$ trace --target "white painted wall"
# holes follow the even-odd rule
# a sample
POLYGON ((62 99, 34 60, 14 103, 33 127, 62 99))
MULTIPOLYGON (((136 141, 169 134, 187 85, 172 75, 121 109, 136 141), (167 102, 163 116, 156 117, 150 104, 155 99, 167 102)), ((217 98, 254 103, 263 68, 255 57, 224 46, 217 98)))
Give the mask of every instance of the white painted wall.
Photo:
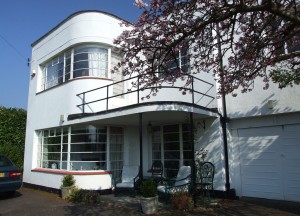
POLYGON ((295 86, 282 89, 278 88, 277 84, 271 83, 269 89, 263 91, 263 82, 259 78, 256 79, 253 91, 246 93, 238 93, 237 97, 233 97, 229 95, 226 97, 227 105, 228 116, 231 118, 240 118, 252 116, 257 116, 270 115, 282 113, 300 112, 300 86, 295 85, 295 86), (268 109, 268 100, 275 100, 275 107, 272 109, 268 109))
MULTIPOLYGON (((47 35, 35 44, 32 49, 32 54, 31 71, 36 70, 36 75, 30 79, 27 118, 27 124, 25 144, 24 173, 23 180, 30 183, 55 188, 59 188, 61 175, 36 172, 31 172, 32 169, 37 167, 37 150, 38 140, 35 131, 42 129, 67 125, 66 119, 69 114, 80 113, 80 109, 75 106, 81 103, 80 98, 76 97, 76 94, 101 86, 110 84, 112 81, 107 80, 78 78, 43 92, 41 90, 42 64, 56 55, 66 50, 72 46, 83 43, 97 43, 109 47, 113 46, 113 39, 119 35, 125 28, 119 25, 121 20, 109 15, 98 12, 88 12, 84 13, 79 13, 63 23, 51 33, 47 35), (60 115, 64 115, 65 122, 60 122, 60 115)), ((91 176, 90 181, 85 181, 88 176, 77 176, 79 187, 88 189, 92 184, 95 189, 104 188, 102 189, 111 188, 110 175, 100 175, 98 176, 91 176)))
POLYGON ((199 151, 202 148, 208 151, 207 158, 206 156, 205 161, 212 162, 215 166, 214 189, 224 191, 225 189, 225 181, 224 158, 224 153, 222 135, 221 126, 218 118, 210 118, 205 120, 205 130, 201 125, 197 127, 197 131, 194 136, 195 136, 195 151, 199 151))

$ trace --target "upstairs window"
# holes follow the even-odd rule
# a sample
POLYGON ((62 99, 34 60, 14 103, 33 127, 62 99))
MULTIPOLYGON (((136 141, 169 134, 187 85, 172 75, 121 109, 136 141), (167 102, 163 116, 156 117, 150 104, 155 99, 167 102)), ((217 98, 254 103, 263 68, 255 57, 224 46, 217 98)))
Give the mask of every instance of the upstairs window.
POLYGON ((83 46, 74 49, 74 57, 73 78, 85 76, 103 77, 107 77, 108 65, 108 50, 103 48, 90 46, 91 47, 83 46))
MULTIPOLYGON (((44 64, 43 68, 41 84, 41 90, 45 90, 63 83, 71 79, 81 77, 94 77, 109 78, 108 72, 116 63, 116 58, 121 59, 120 55, 115 53, 109 56, 109 49, 96 45, 81 45, 68 50, 52 59, 44 64), (108 58, 112 59, 111 62, 112 66, 108 65, 108 58)), ((116 81, 123 80, 119 76, 116 81)))
POLYGON ((183 48, 177 52, 176 55, 176 60, 173 56, 169 56, 169 57, 166 62, 163 63, 159 71, 159 75, 158 76, 159 78, 163 78, 167 76, 171 76, 179 70, 183 73, 187 74, 190 70, 190 61, 188 51, 188 49, 184 48, 183 48))

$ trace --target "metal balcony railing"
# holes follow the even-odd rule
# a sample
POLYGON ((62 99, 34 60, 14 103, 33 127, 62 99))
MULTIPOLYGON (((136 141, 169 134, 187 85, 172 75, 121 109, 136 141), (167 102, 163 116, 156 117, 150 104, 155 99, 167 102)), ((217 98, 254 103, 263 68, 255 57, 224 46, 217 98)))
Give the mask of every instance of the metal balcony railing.
MULTIPOLYGON (((111 84, 80 93, 75 95, 81 99, 82 103, 77 105, 78 108, 80 108, 83 114, 86 113, 86 107, 99 102, 105 102, 105 107, 97 111, 109 111, 109 103, 113 98, 122 97, 126 95, 132 94, 136 94, 136 100, 135 104, 139 104, 144 103, 142 99, 141 94, 147 90, 151 90, 151 88, 157 88, 155 87, 151 87, 140 89, 139 85, 140 79, 139 76, 128 78, 118 82, 115 82, 111 84), (124 83, 129 82, 132 80, 137 81, 137 87, 126 92, 119 94, 113 94, 112 91, 113 87, 118 84, 123 82, 124 83), (99 98, 87 100, 87 96, 94 93, 101 90, 103 95, 103 91, 105 92, 105 96, 103 96, 99 95, 99 98)), ((191 96, 189 98, 190 101, 188 103, 205 107, 214 102, 215 98, 215 92, 214 85, 204 80, 198 78, 191 75, 185 75, 191 79, 191 83, 190 88, 184 88, 186 92, 189 92, 191 96), (198 101, 203 101, 204 97, 206 102, 206 106, 200 105, 198 101), (195 86, 201 86, 200 90, 195 86)), ((183 86, 168 85, 167 84, 159 87, 160 91, 163 89, 177 89, 178 92, 183 86)), ((153 96, 154 100, 152 98, 152 102, 156 101, 155 100, 155 96, 153 96)), ((128 106, 132 104, 128 104, 128 106)))

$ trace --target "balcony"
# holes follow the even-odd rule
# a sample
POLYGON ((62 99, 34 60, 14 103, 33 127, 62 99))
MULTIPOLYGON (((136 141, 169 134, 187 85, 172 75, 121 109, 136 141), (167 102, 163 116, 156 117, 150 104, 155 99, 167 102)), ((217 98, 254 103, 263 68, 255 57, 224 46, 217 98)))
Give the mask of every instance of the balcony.
POLYGON ((121 81, 79 93, 76 96, 79 102, 77 106, 79 113, 70 115, 69 118, 70 120, 85 116, 89 116, 106 112, 105 113, 119 109, 123 109, 145 105, 154 104, 160 105, 163 104, 173 104, 191 106, 210 111, 216 109, 216 98, 215 100, 216 91, 215 86, 211 83, 191 75, 185 75, 185 78, 189 78, 191 82, 188 88, 182 88, 185 82, 181 80, 173 84, 165 83, 159 87, 159 92, 155 96, 150 94, 153 87, 143 88, 139 87, 140 80, 139 76, 128 78, 121 81), (126 91, 116 91, 121 85, 123 89, 129 89, 126 91), (133 82, 137 83, 136 87, 131 86, 133 82), (183 89, 186 94, 182 93, 183 89))

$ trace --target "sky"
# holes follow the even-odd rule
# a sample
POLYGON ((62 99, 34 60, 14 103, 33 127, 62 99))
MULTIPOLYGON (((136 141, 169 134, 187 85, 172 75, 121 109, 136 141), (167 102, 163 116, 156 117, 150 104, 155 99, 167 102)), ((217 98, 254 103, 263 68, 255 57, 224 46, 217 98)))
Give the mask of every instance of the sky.
POLYGON ((27 109, 28 92, 30 76, 30 67, 27 66, 27 59, 31 57, 31 44, 41 37, 70 15, 78 11, 85 10, 99 10, 111 13, 130 22, 135 22, 142 11, 133 5, 134 0, 0 0, 0 89, 0 105, 9 108, 16 108, 27 109))

